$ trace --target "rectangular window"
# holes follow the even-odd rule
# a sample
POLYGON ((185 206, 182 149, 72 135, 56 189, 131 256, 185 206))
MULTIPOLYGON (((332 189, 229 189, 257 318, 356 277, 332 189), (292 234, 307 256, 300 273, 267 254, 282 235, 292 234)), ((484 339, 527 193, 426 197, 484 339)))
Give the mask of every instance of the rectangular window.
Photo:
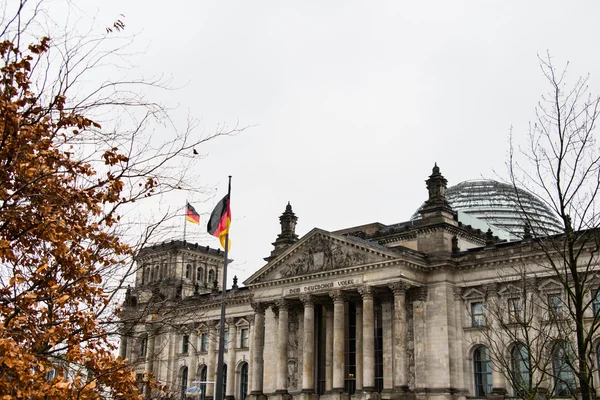
POLYGON ((592 299, 592 304, 594 316, 599 316, 600 314, 600 289, 599 289, 592 291, 592 293, 593 298, 592 299))
POLYGON ((509 322, 513 323, 522 321, 522 299, 518 298, 510 298, 508 300, 509 318, 509 322))
POLYGON ((224 334, 224 349, 227 350, 228 350, 229 346, 229 336, 228 331, 225 331, 224 334))
POLYGON ((201 352, 208 352, 208 342, 209 338, 208 333, 202 333, 201 338, 201 352))
POLYGON ((485 326, 484 309, 483 303, 481 302, 475 302, 471 304, 471 318, 472 326, 475 327, 485 326))
POLYGON ((548 297, 548 305, 549 319, 554 320, 563 319, 563 302, 560 294, 549 294, 548 297))
POLYGON ((141 358, 145 358, 147 354, 147 349, 148 341, 147 337, 143 337, 141 340, 140 347, 140 356, 141 358))
POLYGON ((249 329, 247 328, 242 328, 241 331, 241 348, 248 348, 249 346, 249 329))
POLYGON ((189 335, 183 335, 182 340, 182 353, 188 353, 189 347, 189 335))

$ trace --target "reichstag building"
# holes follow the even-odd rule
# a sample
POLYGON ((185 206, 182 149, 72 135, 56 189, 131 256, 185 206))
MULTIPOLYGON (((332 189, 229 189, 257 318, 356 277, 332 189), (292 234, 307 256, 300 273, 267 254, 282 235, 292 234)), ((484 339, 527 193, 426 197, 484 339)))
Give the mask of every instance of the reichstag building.
MULTIPOLYGON (((521 219, 500 183, 492 181, 469 181, 447 189, 447 182, 436 164, 423 189, 425 202, 408 221, 391 225, 373 223, 330 232, 315 228, 302 237, 295 234, 297 218, 289 203, 280 217, 281 230, 264 265, 241 285, 235 284, 227 294, 225 345, 224 392, 228 400, 257 400, 454 399, 496 395, 512 397, 516 393, 509 380, 494 367, 480 334, 482 302, 492 286, 501 296, 503 283, 497 284, 499 272, 518 261, 540 258, 521 219)), ((222 279, 222 251, 178 240, 144 248, 137 257, 138 268, 135 287, 129 288, 123 309, 123 335, 120 351, 135 367, 139 378, 149 371, 166 387, 146 394, 159 398, 213 398, 215 391, 222 279)), ((559 232, 560 223, 538 198, 524 191, 519 195, 526 201, 537 224, 552 233, 559 232)), ((539 285, 552 284, 551 279, 539 285)))

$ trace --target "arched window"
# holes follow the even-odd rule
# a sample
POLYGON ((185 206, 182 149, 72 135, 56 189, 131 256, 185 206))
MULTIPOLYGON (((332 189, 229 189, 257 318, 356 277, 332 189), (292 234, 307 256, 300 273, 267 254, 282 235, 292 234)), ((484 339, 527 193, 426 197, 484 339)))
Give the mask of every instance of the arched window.
POLYGON ((529 358, 529 353, 527 347, 520 343, 518 343, 513 348, 511 352, 512 379, 514 387, 514 396, 517 397, 527 392, 530 386, 531 378, 531 370, 529 358))
POLYGON ((180 385, 180 389, 181 399, 185 399, 186 397, 187 386, 188 378, 188 368, 187 366, 183 366, 180 371, 180 382, 179 380, 180 385))
POLYGON ((212 268, 210 271, 209 269, 208 278, 208 282, 211 286, 215 278, 214 277, 214 271, 212 268))
POLYGON ((554 344, 552 352, 552 364, 555 383, 555 397, 574 397, 576 392, 576 385, 575 376, 573 372, 572 363, 574 359, 574 355, 570 345, 565 342, 558 342, 554 344))
POLYGON ((227 371, 228 372, 227 364, 223 364, 223 374, 222 372, 223 380, 223 384, 222 388, 223 398, 225 397, 226 393, 227 371))
POLYGON ((203 282, 203 271, 202 267, 197 267, 196 276, 196 281, 200 283, 203 282))
POLYGON ((244 400, 245 398, 248 394, 248 376, 249 368, 248 363, 243 363, 240 370, 240 400, 244 400))
POLYGON ((200 398, 201 400, 205 400, 206 394, 206 388, 207 372, 207 368, 205 365, 201 365, 198 367, 198 371, 197 375, 199 382, 200 380, 200 384, 199 386, 201 390, 200 398))
POLYGON ((492 370, 491 361, 488 348, 484 346, 480 346, 475 349, 473 357, 474 365, 475 397, 485 397, 492 392, 492 370))
POLYGON ((185 278, 187 279, 191 279, 192 268, 190 264, 187 264, 186 267, 185 278))

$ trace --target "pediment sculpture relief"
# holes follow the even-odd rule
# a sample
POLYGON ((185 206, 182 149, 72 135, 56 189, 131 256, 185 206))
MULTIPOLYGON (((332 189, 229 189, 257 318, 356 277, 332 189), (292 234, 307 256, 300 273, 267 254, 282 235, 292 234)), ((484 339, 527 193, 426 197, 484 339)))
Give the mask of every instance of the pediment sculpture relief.
POLYGON ((282 278, 302 275, 335 269, 344 268, 354 265, 359 265, 367 262, 367 256, 360 252, 354 251, 339 244, 334 243, 320 237, 315 239, 302 248, 299 256, 288 264, 283 266, 280 272, 282 278))

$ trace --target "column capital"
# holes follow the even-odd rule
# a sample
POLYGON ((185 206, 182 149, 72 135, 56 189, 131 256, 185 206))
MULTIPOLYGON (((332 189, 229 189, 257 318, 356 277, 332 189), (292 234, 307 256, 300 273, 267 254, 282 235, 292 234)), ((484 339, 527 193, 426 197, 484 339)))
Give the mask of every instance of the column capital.
POLYGON ((394 282, 388 285, 388 286, 392 291, 394 294, 394 296, 401 296, 406 295, 407 290, 411 287, 410 284, 406 283, 407 282, 397 281, 399 282, 394 282))
POLYGON ((276 300, 274 303, 276 307, 280 310, 284 309, 287 310, 289 309, 289 302, 287 299, 283 298, 276 300))
POLYGON ((314 307, 314 299, 312 295, 308 294, 303 294, 299 296, 300 300, 304 305, 306 307, 314 307))
POLYGON ((340 290, 336 290, 329 292, 329 296, 333 299, 334 303, 339 302, 343 302, 345 299, 344 293, 340 290))
POLYGON ((363 299, 373 298, 373 290, 372 286, 366 285, 365 285, 358 288, 358 292, 359 292, 363 299))
POLYGON ((464 289, 461 287, 456 286, 454 287, 453 288, 453 292, 454 300, 462 300, 462 296, 464 289))
POLYGON ((268 308, 268 304, 261 302, 252 302, 251 305, 256 314, 264 314, 265 310, 268 308))
POLYGON ((230 317, 226 319, 226 324, 227 322, 228 327, 232 325, 235 325, 235 318, 231 317, 230 317))
POLYGON ((243 317, 245 318, 244 319, 248 321, 249 324, 253 324, 255 320, 255 316, 253 315, 247 315, 243 317))

